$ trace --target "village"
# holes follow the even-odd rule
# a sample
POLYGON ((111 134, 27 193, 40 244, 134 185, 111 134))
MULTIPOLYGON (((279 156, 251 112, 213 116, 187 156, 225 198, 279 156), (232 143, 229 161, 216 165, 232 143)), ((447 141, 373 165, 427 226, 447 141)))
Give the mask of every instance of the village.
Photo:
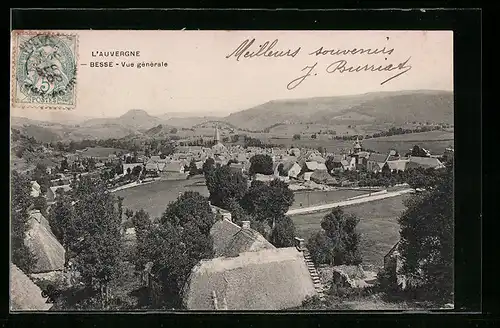
MULTIPOLYGON (((382 268, 361 264, 361 261, 346 261, 342 264, 336 260, 320 260, 322 250, 312 249, 312 240, 287 232, 279 239, 275 235, 276 220, 301 214, 331 212, 341 217, 336 211, 342 207, 374 202, 406 194, 425 193, 428 187, 415 181, 446 169, 446 163, 453 161, 454 148, 447 148, 443 154, 433 154, 418 145, 406 150, 393 149, 386 153, 369 152, 364 149, 362 139, 357 138, 353 141, 352 148, 342 153, 329 153, 322 149, 274 147, 258 147, 224 142, 216 125, 211 146, 193 146, 176 144, 173 151, 167 154, 148 150, 138 150, 99 154, 94 149, 88 148, 65 153, 59 165, 55 167, 43 167, 44 172, 26 172, 26 176, 37 177, 30 181, 29 194, 18 197, 31 197, 34 205, 28 206, 28 219, 25 244, 36 260, 28 272, 23 272, 17 265, 11 265, 11 294, 20 310, 69 310, 56 305, 61 294, 73 287, 83 285, 80 275, 71 258, 74 252, 54 229, 53 218, 60 214, 62 200, 86 179, 102 179, 109 194, 132 192, 146 186, 168 186, 169 182, 186 181, 196 185, 209 187, 205 198, 214 220, 208 232, 213 243, 213 255, 199 258, 190 266, 181 290, 179 307, 174 309, 197 310, 284 310, 310 306, 315 302, 324 302, 333 288, 346 288, 360 294, 360 290, 371 290, 380 285, 379 270, 398 278, 394 286, 404 290, 408 280, 400 273, 401 263, 398 240, 378 261, 383 262, 382 268), (264 228, 257 228, 256 222, 271 219, 255 209, 257 219, 245 217, 238 206, 228 205, 227 200, 214 197, 216 176, 209 173, 223 167, 228 168, 217 179, 243 179, 248 194, 260 186, 256 181, 273 188, 285 188, 284 194, 292 197, 285 209, 264 228), (329 196, 338 194, 346 191, 346 197, 329 196)), ((145 294, 147 309, 165 308, 162 269, 153 261, 145 261, 141 266, 135 266, 131 280, 136 288, 145 294)), ((129 248, 133 254, 145 235, 137 224, 138 212, 120 213, 120 234, 124 252, 129 248)), ((190 191, 186 190, 160 202, 163 209, 171 204, 189 204, 190 191)), ((105 310, 116 296, 109 296, 110 289, 105 288, 105 310)), ((158 226, 155 216, 162 213, 148 213, 148 222, 158 226)), ((134 209, 148 210, 148 203, 140 203, 134 209)), ((72 198, 72 207, 80 201, 72 198)), ((254 207, 266 207, 254 201, 254 207)), ((123 205, 127 207, 127 196, 123 205)), ((132 261, 124 260, 125 265, 132 261)))

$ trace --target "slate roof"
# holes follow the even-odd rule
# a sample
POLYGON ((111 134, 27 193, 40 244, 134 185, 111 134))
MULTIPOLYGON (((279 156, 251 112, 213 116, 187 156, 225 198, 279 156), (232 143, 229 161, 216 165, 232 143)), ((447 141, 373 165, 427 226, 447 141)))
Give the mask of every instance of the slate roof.
POLYGON ((52 306, 52 304, 46 303, 46 299, 41 296, 41 289, 25 274, 15 265, 11 263, 10 266, 10 309, 13 311, 48 311, 52 306))
POLYGON ((372 153, 371 153, 368 158, 368 161, 370 161, 378 163, 385 163, 388 156, 384 154, 372 153))
POLYGON ((437 158, 427 157, 421 157, 411 156, 407 165, 407 168, 419 167, 428 168, 438 168, 443 166, 443 165, 437 158))
POLYGON ((305 165, 308 170, 313 171, 317 169, 318 165, 318 163, 314 161, 307 161, 309 162, 305 162, 305 165))
POLYGON ((213 239, 214 246, 215 256, 216 257, 222 256, 224 252, 234 236, 241 230, 241 227, 230 221, 226 220, 218 220, 212 227, 210 233, 213 239))
POLYGON ((235 233, 225 248, 222 255, 228 257, 233 257, 237 256, 241 253, 248 252, 257 251, 265 249, 272 249, 276 248, 259 233, 252 229, 245 228, 241 228, 236 234, 235 233))
POLYGON ((404 171, 406 168, 408 161, 409 160, 397 160, 393 161, 387 161, 386 163, 389 169, 391 170, 395 170, 404 171))
POLYGON ((231 258, 222 257, 209 260, 203 260, 194 267, 187 283, 183 299, 186 308, 190 310, 214 310, 214 303, 212 298, 215 294, 218 304, 227 304, 227 310, 280 310, 300 306, 306 297, 316 295, 316 291, 304 259, 303 254, 294 247, 289 248, 269 249, 253 252, 247 252, 231 258))
POLYGON ((181 171, 183 166, 181 162, 179 161, 171 161, 173 162, 166 163, 164 167, 163 168, 163 172, 179 172, 181 171))
POLYGON ((333 177, 326 171, 322 170, 315 170, 310 177, 310 180, 320 184, 336 184, 337 180, 333 177))
POLYGON ((323 163, 318 163, 317 168, 316 166, 316 170, 325 171, 327 171, 327 168, 325 164, 323 163))

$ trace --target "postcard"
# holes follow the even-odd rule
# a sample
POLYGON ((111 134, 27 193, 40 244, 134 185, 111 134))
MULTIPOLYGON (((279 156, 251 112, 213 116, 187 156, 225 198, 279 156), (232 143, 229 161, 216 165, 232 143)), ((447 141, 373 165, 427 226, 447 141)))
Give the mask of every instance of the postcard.
POLYGON ((11 156, 11 311, 225 311, 406 310, 449 309, 454 307, 453 225, 453 156, 454 152, 453 31, 281 31, 65 30, 12 30, 11 35, 11 156))

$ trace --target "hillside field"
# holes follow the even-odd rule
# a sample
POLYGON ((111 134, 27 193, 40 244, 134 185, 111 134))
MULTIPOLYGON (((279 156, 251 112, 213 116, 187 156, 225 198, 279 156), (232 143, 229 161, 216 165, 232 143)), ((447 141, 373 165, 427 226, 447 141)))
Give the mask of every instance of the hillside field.
MULTIPOLYGON (((383 265, 383 258, 387 253, 399 239, 399 225, 397 220, 405 209, 403 202, 406 196, 397 196, 376 201, 344 207, 344 212, 356 214, 360 219, 358 226, 358 230, 361 235, 360 249, 363 257, 363 263, 373 265, 378 267, 383 265)), ((295 224, 297 230, 297 234, 307 240, 310 236, 321 229, 321 221, 328 211, 307 214, 295 215, 291 217, 295 224)))
MULTIPOLYGON (((427 132, 397 135, 387 137, 373 138, 362 140, 362 144, 365 149, 369 149, 381 153, 387 153, 390 149, 394 149, 403 154, 415 145, 418 145, 431 151, 432 154, 442 154, 446 148, 454 145, 454 133, 445 131, 431 131, 427 132)), ((327 152, 338 152, 343 149, 352 149, 353 141, 347 140, 332 140, 324 135, 319 135, 316 140, 309 137, 298 140, 294 140, 291 138, 272 138, 266 139, 267 142, 288 147, 306 147, 311 148, 324 147, 327 152)))

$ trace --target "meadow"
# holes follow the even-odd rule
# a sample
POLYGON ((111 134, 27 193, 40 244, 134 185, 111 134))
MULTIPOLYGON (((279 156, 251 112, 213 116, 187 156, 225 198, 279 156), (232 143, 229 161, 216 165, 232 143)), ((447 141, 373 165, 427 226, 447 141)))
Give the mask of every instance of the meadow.
POLYGON ((291 209, 327 204, 348 199, 349 198, 369 193, 369 191, 358 190, 348 189, 340 189, 342 190, 326 191, 321 191, 317 190, 313 191, 298 191, 294 193, 294 202, 290 208, 291 209))
MULTIPOLYGON (((361 235, 360 248, 364 264, 372 265, 379 267, 383 265, 383 258, 399 239, 399 225, 397 221, 400 216, 405 209, 403 201, 408 196, 404 195, 345 207, 342 209, 347 213, 351 213, 357 215, 360 219, 357 229, 361 235)), ((310 236, 321 229, 321 221, 328 211, 307 214, 295 215, 291 217, 295 224, 299 236, 307 240, 310 236)))
POLYGON ((200 180, 205 180, 202 176, 201 178, 182 180, 163 180, 118 191, 115 194, 124 198, 123 204, 124 208, 131 209, 135 211, 143 209, 149 213, 151 217, 160 217, 163 213, 170 202, 174 202, 178 198, 179 194, 188 191, 196 191, 203 195, 208 197, 209 193, 205 185, 195 185, 200 180))

